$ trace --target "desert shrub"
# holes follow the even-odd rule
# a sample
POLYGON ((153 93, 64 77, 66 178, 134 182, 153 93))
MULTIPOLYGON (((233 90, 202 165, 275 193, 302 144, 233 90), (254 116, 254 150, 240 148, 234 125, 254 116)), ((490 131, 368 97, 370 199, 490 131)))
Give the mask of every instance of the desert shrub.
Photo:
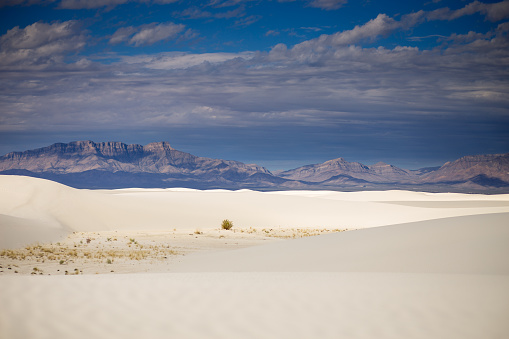
POLYGON ((233 222, 227 219, 223 220, 221 225, 222 229, 229 230, 233 227, 233 222))

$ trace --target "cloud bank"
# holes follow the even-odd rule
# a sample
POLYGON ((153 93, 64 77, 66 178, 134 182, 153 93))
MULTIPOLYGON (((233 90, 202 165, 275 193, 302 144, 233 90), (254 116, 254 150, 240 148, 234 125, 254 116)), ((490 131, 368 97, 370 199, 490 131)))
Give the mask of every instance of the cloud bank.
MULTIPOLYGON (((278 135, 265 140, 283 144, 290 134, 338 140, 346 147, 352 142, 369 147, 382 147, 383 140, 393 140, 412 148, 418 141, 424 150, 426 142, 447 142, 451 147, 455 140, 475 140, 479 144, 508 145, 509 108, 509 42, 508 1, 486 4, 475 1, 457 10, 446 8, 428 11, 422 10, 393 17, 380 13, 350 29, 340 30, 293 44, 276 43, 271 49, 233 52, 160 52, 125 55, 116 52, 80 54, 85 48, 98 42, 79 20, 34 23, 25 27, 13 27, 0 37, 0 69, 3 73, 0 89, 0 129, 3 133, 114 130, 133 131, 184 128, 210 130, 229 129, 237 131, 239 139, 253 131, 265 137, 268 130, 278 135), (408 44, 378 44, 394 34, 405 34, 429 22, 454 20, 474 14, 493 24, 493 29, 481 32, 474 30, 443 35, 415 36, 408 34, 408 44), (412 39, 432 39, 437 42, 430 48, 411 46, 412 39)), ((194 34, 186 24, 156 21, 147 24, 118 26, 104 39, 109 46, 136 49, 169 44, 194 34)), ((207 7, 232 10, 230 18, 246 20, 240 26, 256 19, 230 6, 243 6, 242 1, 215 1, 207 3, 207 7)), ((207 18, 220 19, 215 11, 201 8, 199 12, 180 13, 185 20, 205 14, 207 18)), ((90 1, 89 6, 112 6, 120 1, 90 1)), ((322 8, 345 5, 346 1, 322 1, 322 8)), ((278 40, 283 31, 266 30, 268 37, 278 40)), ((200 132, 192 138, 201 140, 200 132)))

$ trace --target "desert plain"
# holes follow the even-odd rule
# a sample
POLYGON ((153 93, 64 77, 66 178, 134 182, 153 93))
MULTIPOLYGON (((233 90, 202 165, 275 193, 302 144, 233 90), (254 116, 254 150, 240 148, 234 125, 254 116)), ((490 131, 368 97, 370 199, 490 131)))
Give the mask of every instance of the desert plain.
POLYGON ((0 338, 417 338, 508 338, 509 331, 509 194, 492 195, 398 191, 358 192, 304 191, 267 192, 214 190, 162 189, 78 190, 51 181, 19 176, 0 176, 0 338), (234 221, 232 230, 220 229, 223 219, 234 221))

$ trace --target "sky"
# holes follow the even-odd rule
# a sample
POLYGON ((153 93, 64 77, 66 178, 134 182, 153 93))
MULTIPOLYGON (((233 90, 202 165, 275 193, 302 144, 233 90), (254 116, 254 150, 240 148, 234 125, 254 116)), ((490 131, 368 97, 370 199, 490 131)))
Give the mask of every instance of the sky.
POLYGON ((196 1, 174 0, 0 0, 0 154, 42 147, 58 142, 85 140, 144 144, 167 140, 174 148, 200 156, 256 163, 271 170, 288 169, 341 157, 369 165, 381 161, 409 169, 440 165, 465 155, 507 153, 509 148, 509 1, 431 0, 216 0, 196 1))

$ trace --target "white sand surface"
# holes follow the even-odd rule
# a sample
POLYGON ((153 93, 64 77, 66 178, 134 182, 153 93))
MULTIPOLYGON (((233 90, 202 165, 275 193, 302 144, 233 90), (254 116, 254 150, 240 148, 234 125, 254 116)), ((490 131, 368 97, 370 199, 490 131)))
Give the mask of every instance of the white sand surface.
POLYGON ((55 227, 50 223, 41 220, 21 218, 0 214, 0 249, 7 248, 17 248, 32 243, 38 243, 48 242, 64 238, 68 232, 65 228, 61 228, 55 227))
MULTIPOLYGON (((202 235, 206 246, 223 241, 222 250, 175 257, 163 273, 144 273, 144 266, 134 261, 130 265, 140 265, 140 273, 119 274, 115 273, 66 276, 0 274, 0 338, 333 338, 442 338, 446 339, 509 338, 509 218, 508 195, 432 194, 400 191, 343 193, 337 192, 301 192, 203 191, 182 189, 152 190, 134 189, 106 191, 75 190, 49 181, 22 177, 0 176, 0 244, 18 244, 44 236, 60 236, 60 232, 77 232, 65 241, 82 251, 97 243, 98 248, 116 241, 111 238, 136 236, 140 243, 127 240, 118 245, 133 250, 149 245, 151 231, 167 237, 170 231, 182 234, 179 246, 197 246, 202 235), (246 231, 251 227, 273 227, 282 235, 287 227, 364 228, 356 230, 292 240, 281 240, 246 248, 242 245, 264 243, 262 238, 249 238, 252 233, 220 231, 216 229, 224 218, 233 219, 236 229, 246 231), (76 242, 81 237, 92 237, 90 244, 76 242), (207 231, 199 235, 189 231, 200 228, 207 231), (230 249, 231 241, 239 244, 230 249)), ((0 257, 0 271, 7 268, 0 257)))
POLYGON ((491 214, 457 217, 410 223, 330 234, 229 251, 191 255, 180 259, 180 264, 175 265, 175 271, 214 272, 376 272, 467 274, 500 274, 509 275, 509 213, 491 214))
POLYGON ((219 339, 242 338, 345 338, 388 339, 435 338, 452 339, 507 338, 509 327, 507 320, 509 309, 509 280, 508 276, 374 273, 308 273, 189 273, 68 276, 0 277, 0 337, 9 339, 76 338, 215 338, 219 339))
MULTIPOLYGON (((231 219, 237 228, 259 227, 264 228, 302 228, 300 227, 354 229, 466 215, 509 212, 509 195, 432 194, 401 191, 375 192, 308 192, 304 191, 290 192, 260 192, 245 190, 237 191, 215 190, 205 191, 182 189, 132 189, 103 191, 78 190, 46 180, 19 176, 0 176, 0 214, 12 217, 32 220, 42 225, 68 231, 143 230, 160 230, 210 228, 218 227, 223 219, 231 219), (448 208, 439 207, 441 201, 446 201, 448 208), (418 205, 431 202, 437 205, 418 205), (478 206, 474 201, 482 201, 478 206)), ((6 233, 5 228, 10 222, 5 218, 0 225, 0 235, 12 237, 12 232, 6 233)), ((25 232, 21 232, 11 241, 17 244, 22 242, 25 232)), ((30 237, 26 243, 34 240, 30 237)))

